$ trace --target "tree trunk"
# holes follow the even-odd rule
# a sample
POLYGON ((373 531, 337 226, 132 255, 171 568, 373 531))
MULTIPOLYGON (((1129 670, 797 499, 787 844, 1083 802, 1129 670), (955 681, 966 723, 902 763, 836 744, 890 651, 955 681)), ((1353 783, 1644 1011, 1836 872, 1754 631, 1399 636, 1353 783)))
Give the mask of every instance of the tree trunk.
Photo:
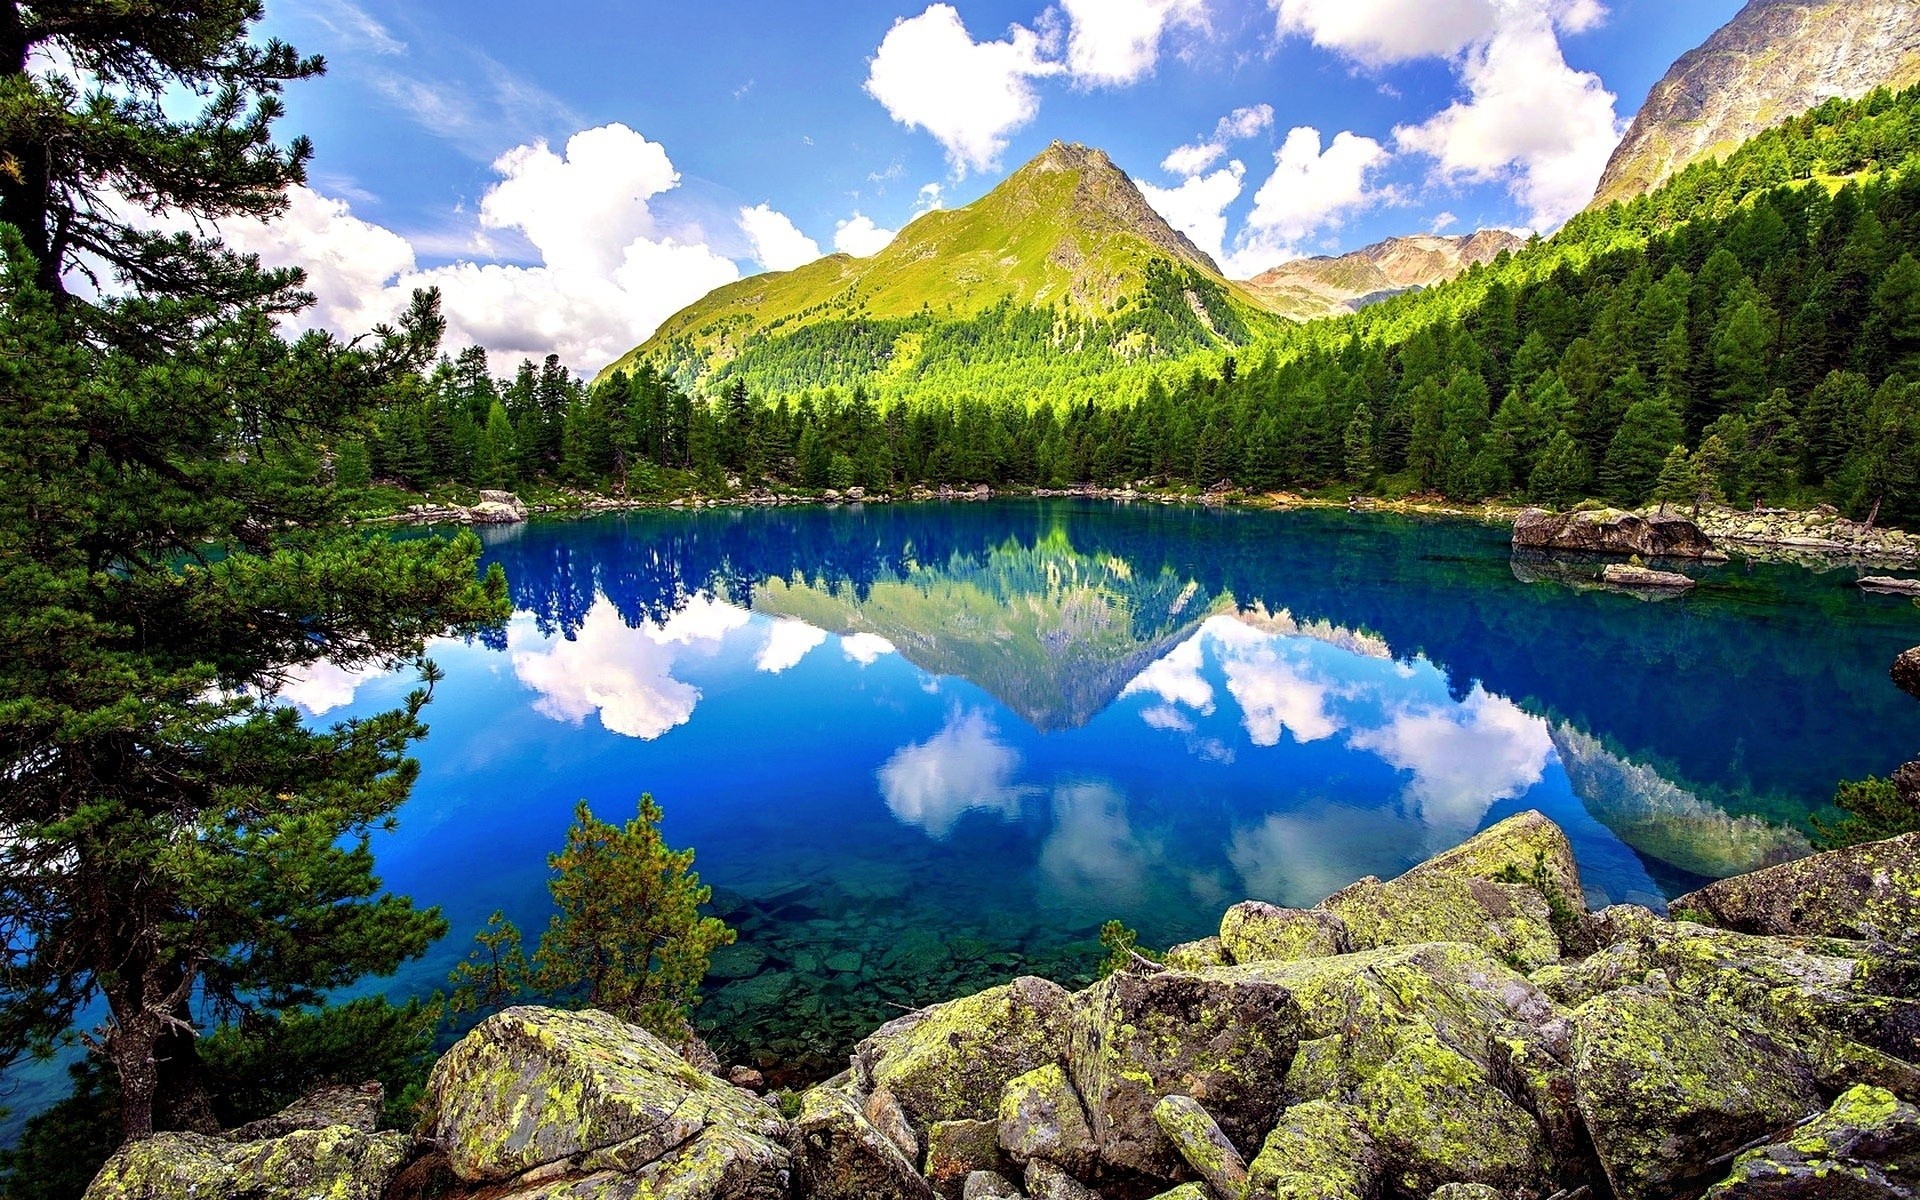
POLYGON ((1866 525, 1866 529, 1871 532, 1874 529, 1881 506, 1883 497, 1876 497, 1867 518, 1866 525))
MULTIPOLYGON (((44 141, 8 139, 0 142, 0 219, 15 226, 37 267, 36 284, 54 298, 66 295, 57 255, 53 253, 51 224, 48 217, 51 195, 49 148, 44 141)), ((31 45, 18 0, 0 0, 0 79, 15 79, 27 73, 31 45)))

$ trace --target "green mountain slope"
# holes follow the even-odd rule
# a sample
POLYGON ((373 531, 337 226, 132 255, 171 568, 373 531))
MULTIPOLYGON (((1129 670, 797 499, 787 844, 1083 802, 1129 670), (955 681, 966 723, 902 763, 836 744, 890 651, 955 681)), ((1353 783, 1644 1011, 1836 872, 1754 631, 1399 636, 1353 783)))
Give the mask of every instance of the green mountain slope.
POLYGON ((738 378, 757 391, 863 384, 884 392, 935 390, 948 369, 983 357, 1008 363, 1065 357, 1079 373, 1245 345, 1280 322, 1251 291, 1226 279, 1213 261, 1154 212, 1131 179, 1101 151, 1056 143, 977 202, 960 209, 927 213, 907 226, 887 248, 865 260, 836 254, 792 271, 759 275, 719 289, 667 320, 650 340, 601 372, 603 378, 647 360, 680 385, 712 391, 738 378))

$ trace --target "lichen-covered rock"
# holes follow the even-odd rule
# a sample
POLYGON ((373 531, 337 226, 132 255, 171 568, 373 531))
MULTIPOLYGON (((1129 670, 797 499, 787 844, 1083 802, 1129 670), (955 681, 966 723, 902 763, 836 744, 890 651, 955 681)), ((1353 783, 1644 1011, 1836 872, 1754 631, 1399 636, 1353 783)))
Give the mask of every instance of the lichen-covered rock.
POLYGON ((1194 1182, 1181 1185, 1154 1197, 1153 1200, 1219 1200, 1204 1184, 1194 1182))
POLYGON ((1022 1196, 1019 1188, 1004 1176, 993 1171, 975 1171, 966 1178, 962 1191, 962 1200, 1001 1200, 1022 1196))
POLYGON ((789 1200, 792 1191, 788 1152, 783 1145, 736 1126, 715 1125, 658 1158, 634 1168, 617 1161, 618 1154, 590 1155, 579 1164, 584 1172, 547 1178, 550 1168, 532 1173, 541 1180, 507 1193, 498 1200, 789 1200))
POLYGON ((1342 1039, 1337 1034, 1301 1040, 1285 1081, 1284 1104, 1295 1105, 1334 1096, 1342 1087, 1342 1039))
POLYGON ((1448 1182, 1478 1182, 1511 1192, 1536 1188, 1549 1177, 1549 1160, 1542 1131, 1529 1113, 1493 1085, 1484 1065, 1444 1042, 1430 1026, 1411 1024, 1393 1032, 1394 1052, 1358 1089, 1354 1102, 1384 1163, 1388 1178, 1401 1194, 1423 1195, 1448 1182))
POLYGON ((1488 1185, 1476 1183, 1454 1183, 1444 1185, 1433 1192, 1427 1200, 1505 1200, 1504 1196, 1496 1189, 1488 1185))
POLYGON ((1224 951, 1220 938, 1216 936, 1171 946, 1161 960, 1169 969, 1181 971, 1198 971, 1217 966, 1228 965, 1229 960, 1224 951))
POLYGON ((1891 939, 1920 926, 1920 832, 1822 853, 1787 864, 1716 882, 1673 901, 1671 910, 1682 918, 1750 934, 1849 937, 1876 935, 1891 939))
POLYGON ((1903 653, 1896 661, 1891 672, 1894 683, 1909 694, 1920 700, 1920 647, 1916 647, 1903 653))
POLYGON ((934 1123, 928 1130, 924 1174, 942 1194, 957 1194, 967 1178, 977 1171, 991 1171, 1000 1165, 999 1125, 997 1121, 960 1120, 934 1123))
POLYGON ((1557 961, 1579 935, 1585 900, 1569 842, 1559 828, 1535 811, 1500 822, 1467 842, 1412 869, 1387 884, 1369 877, 1335 894, 1318 906, 1341 918, 1352 949, 1459 941, 1479 946, 1526 970, 1557 961))
POLYGON ((814 1200, 933 1200, 934 1190, 892 1140, 875 1128, 851 1097, 835 1087, 823 1086, 810 1089, 802 1098, 801 1110, 793 1125, 793 1173, 798 1196, 814 1200))
POLYGON ((398 1133, 369 1133, 343 1124, 320 1129, 298 1129, 276 1138, 245 1142, 188 1133, 164 1133, 124 1146, 108 1160, 85 1193, 85 1200, 314 1200, 379 1200, 410 1154, 411 1140, 398 1133))
POLYGON ((1920 1182, 1920 1110, 1878 1087, 1856 1086, 1839 1097, 1828 1111, 1781 1142, 1746 1152, 1737 1159, 1730 1175, 1708 1193, 1708 1200, 1910 1200, 1920 1182))
POLYGON ((863 1114, 880 1132, 891 1140, 910 1161, 919 1161, 921 1156, 920 1140, 904 1111, 890 1090, 880 1086, 867 1094, 863 1104, 863 1114))
POLYGON ((1221 1197, 1238 1197, 1244 1193, 1248 1182, 1248 1168, 1245 1160, 1198 1101, 1182 1094, 1164 1097, 1154 1109, 1154 1117, 1161 1130, 1174 1145, 1190 1168, 1221 1197))
POLYGON ((1218 942, 1235 964, 1269 961, 1281 961, 1337 955, 1350 949, 1345 923, 1331 911, 1286 909, 1258 901, 1247 901, 1228 909, 1222 920, 1218 942))
POLYGON ((1177 1179, 1181 1158, 1154 1121, 1153 1110, 1163 1096, 1180 1093, 1202 1101, 1222 1130, 1238 1147, 1256 1144, 1270 1122, 1300 1035, 1301 1011, 1286 988, 1258 978, 1230 976, 1241 967, 1203 975, 1169 972, 1147 975, 1118 972, 1083 993, 1073 1028, 1070 1075, 1086 1107, 1103 1162, 1159 1179, 1177 1179))
MULTIPOLYGON (((657 1037, 602 1012, 517 1007, 488 1018, 445 1054, 430 1075, 423 1134, 445 1148, 452 1170, 466 1182, 500 1182, 541 1166, 598 1155, 597 1167, 634 1172, 711 1128, 725 1128, 773 1147, 783 1132, 777 1113, 769 1105, 691 1066, 657 1037)), ((779 1157, 756 1146, 751 1158, 779 1157)))
POLYGON ((1035 1159, 1027 1164, 1024 1175, 1026 1191, 1031 1200, 1101 1200, 1099 1193, 1081 1183, 1058 1166, 1043 1159, 1035 1159))
POLYGON ((1037 1157, 1046 1158, 1077 1174, 1091 1171, 1097 1159, 1097 1146, 1082 1100, 1062 1067, 1051 1063, 1012 1080, 1002 1094, 998 1111, 999 1146, 1018 1163, 1037 1157))
POLYGON ((1606 509, 1560 513, 1530 508, 1516 518, 1511 542, 1514 547, 1651 557, 1706 558, 1720 554, 1712 541, 1694 522, 1675 515, 1642 516, 1618 510, 1606 509))
POLYGON ((1346 1106, 1321 1099, 1288 1108, 1268 1135, 1249 1169, 1247 1200, 1367 1200, 1376 1194, 1382 1173, 1379 1158, 1357 1112, 1346 1106))
POLYGON ((226 1140, 240 1142, 263 1140, 280 1137, 298 1130, 315 1130, 341 1126, 369 1133, 377 1128, 384 1100, 384 1089, 378 1082, 364 1084, 324 1087, 304 1096, 272 1116, 245 1124, 221 1134, 226 1140))
POLYGON ((1072 1004, 1069 992, 1055 983, 1028 976, 969 997, 924 1009, 893 1021, 859 1043, 853 1058, 855 1075, 863 1088, 887 1087, 919 1129, 940 1120, 987 1119, 996 1116, 997 1101, 1009 1081, 1040 1066, 1064 1061, 1072 1004))
POLYGON ((1605 993, 1583 1004, 1573 1015, 1574 1066, 1579 1104, 1601 1165, 1618 1200, 1653 1200, 1711 1180, 1702 1176, 1707 1164, 1768 1131, 1789 1126, 1819 1107, 1818 1091, 1806 1067, 1767 1034, 1731 1023, 1703 1006, 1677 1003, 1674 993, 1635 987, 1605 993))

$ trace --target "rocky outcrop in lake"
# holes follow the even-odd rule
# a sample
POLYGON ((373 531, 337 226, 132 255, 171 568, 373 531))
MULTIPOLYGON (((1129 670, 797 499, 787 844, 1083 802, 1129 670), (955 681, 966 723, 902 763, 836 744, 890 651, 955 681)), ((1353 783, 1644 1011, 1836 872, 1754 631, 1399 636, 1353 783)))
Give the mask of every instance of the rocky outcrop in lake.
POLYGON ((902 1016, 861 1041, 848 1070, 781 1107, 693 1067, 652 1035, 603 1014, 516 1007, 486 1020, 439 1061, 415 1138, 339 1126, 252 1142, 165 1135, 119 1153, 89 1191, 89 1200, 465 1196, 502 1200, 921 1200, 1023 1196, 1035 1200, 1483 1200, 1610 1195, 1620 1200, 1822 1196, 1909 1197, 1920 1159, 1920 1017, 1912 915, 1920 900, 1920 836, 1776 867, 1684 910, 1711 925, 1623 905, 1588 914, 1567 838, 1538 813, 1514 817, 1392 881, 1364 880, 1306 911, 1249 902, 1229 910, 1218 934, 1075 991, 1032 977, 902 1016), (343 1148, 285 1158, 290 1138, 320 1139, 343 1148))
POLYGON ((1605 508, 1556 513, 1540 509, 1526 509, 1515 518, 1512 545, 1523 549, 1670 558, 1711 559, 1724 557, 1712 541, 1695 523, 1675 515, 1645 515, 1605 508))

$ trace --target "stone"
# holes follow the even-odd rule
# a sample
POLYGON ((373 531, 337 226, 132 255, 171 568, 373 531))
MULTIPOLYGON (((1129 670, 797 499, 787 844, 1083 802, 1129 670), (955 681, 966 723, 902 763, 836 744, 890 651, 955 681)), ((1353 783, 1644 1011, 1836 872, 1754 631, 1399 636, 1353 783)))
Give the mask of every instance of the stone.
POLYGON ((1467 842, 1412 869, 1387 884, 1370 877, 1332 895, 1319 906, 1342 919, 1353 950, 1454 941, 1479 946, 1516 965, 1529 969, 1557 961, 1565 950, 1577 950, 1585 901, 1570 844, 1558 827, 1537 812, 1528 812, 1498 823, 1467 842))
POLYGON ((728 1069, 726 1077, 729 1083, 736 1087, 758 1094, 766 1091, 766 1081, 763 1073, 756 1069, 736 1064, 728 1069))
POLYGON ((110 1157, 84 1193, 86 1200, 313 1200, 380 1200, 411 1153, 411 1140, 400 1133, 370 1133, 344 1124, 317 1129, 296 1129, 277 1137, 242 1142, 191 1133, 163 1133, 125 1145, 110 1157))
POLYGON ((999 1123, 992 1120, 937 1121, 928 1130, 924 1174, 934 1186, 945 1194, 957 1193, 967 1177, 976 1172, 994 1170, 1000 1163, 999 1123))
POLYGON ((1671 910, 1683 918, 1744 933, 1767 935, 1855 937, 1876 935, 1892 939, 1920 926, 1920 832, 1822 853, 1779 866, 1717 882, 1672 901, 1671 910))
POLYGON ((1596 1155, 1617 1200, 1653 1200, 1711 1182, 1706 1165, 1761 1135, 1790 1126, 1821 1106, 1811 1073, 1769 1035, 1735 1024, 1702 1006, 1677 1004, 1673 995, 1633 986, 1597 996, 1574 1011, 1572 1022, 1578 1104, 1592 1138, 1596 1155))
POLYGON ((728 1127, 753 1144, 747 1157, 758 1162, 784 1159, 775 1146, 783 1133, 777 1114, 767 1104, 692 1066, 656 1036, 602 1012, 515 1007, 486 1019, 442 1057, 429 1077, 422 1133, 445 1149, 453 1173, 468 1183, 498 1182, 562 1160, 599 1154, 607 1168, 633 1172, 711 1128, 728 1127))
POLYGON ((1515 519, 1512 544, 1520 548, 1609 554, 1701 559, 1718 552, 1712 540, 1694 522, 1676 515, 1643 516, 1614 509, 1603 509, 1555 514, 1541 509, 1527 509, 1515 519))
POLYGON ((663 1156, 633 1170, 597 1166, 591 1156, 581 1164, 588 1174, 564 1177, 507 1193, 501 1200, 788 1200, 791 1190, 788 1152, 784 1146, 734 1127, 714 1126, 663 1156))
POLYGON ((1027 976, 973 996, 924 1009, 891 1022, 858 1044, 853 1057, 854 1072, 863 1088, 888 1087, 918 1129, 940 1120, 986 1119, 997 1115, 997 1101, 1009 1081, 1039 1066, 1064 1061, 1072 1003, 1069 993, 1057 984, 1027 976))
POLYGON ((993 1171, 975 1171, 966 1178, 962 1192, 962 1200, 1001 1200, 1005 1198, 1018 1198, 1021 1194, 1018 1187, 1004 1176, 993 1171))
POLYGON ((1920 700, 1920 647, 1916 647, 1903 653, 1896 661, 1892 669, 1891 675, 1895 684, 1910 695, 1920 700))
POLYGON ((1237 969, 1227 968, 1210 974, 1118 972, 1083 993, 1073 1026, 1070 1075, 1085 1105, 1103 1163, 1174 1182, 1181 1167, 1180 1155, 1155 1122, 1152 1112, 1163 1096, 1176 1093, 1202 1099, 1219 1127, 1236 1146, 1253 1146, 1266 1130, 1301 1033, 1301 1010, 1285 987, 1254 977, 1221 977, 1237 969))
POLYGON ((1667 572, 1630 564, 1611 564, 1604 568, 1601 578, 1603 582, 1611 586, 1638 589, 1688 590, 1696 586, 1698 582, 1688 576, 1675 572, 1667 572))
POLYGON ((1248 1167, 1243 1157, 1197 1100, 1185 1095, 1171 1095, 1162 1099, 1153 1111, 1156 1123, 1190 1168, 1221 1197, 1237 1197, 1244 1194, 1248 1181, 1248 1167))
POLYGON ((1101 1200, 1099 1193, 1081 1183, 1058 1166, 1043 1159, 1035 1159, 1027 1164, 1024 1175, 1025 1188, 1031 1200, 1101 1200))
POLYGON ((1219 1200, 1204 1184, 1197 1183, 1183 1184, 1158 1195, 1152 1200, 1219 1200))
POLYGON ((869 1122, 853 1099, 834 1087, 824 1085, 809 1090, 802 1098, 801 1110, 793 1125, 793 1171, 799 1194, 818 1200, 934 1200, 934 1189, 892 1140, 869 1122))
POLYGON ((1367 1200, 1377 1194, 1382 1171, 1379 1157, 1357 1113, 1346 1106, 1321 1099, 1288 1108, 1268 1135, 1249 1169, 1247 1200, 1367 1200))
POLYGON ((1891 577, 1863 577, 1856 582, 1856 586, 1863 590, 1880 593, 1911 596, 1920 596, 1920 580, 1891 577))
POLYGON ((527 519, 528 509, 524 502, 514 493, 494 490, 484 490, 479 493, 479 502, 463 511, 463 519, 472 524, 489 525, 522 523, 527 519))
POLYGON ((1222 919, 1218 943, 1234 963, 1280 961, 1337 955, 1350 949, 1345 923, 1333 913, 1322 909, 1310 910, 1286 909, 1258 901, 1247 901, 1230 908, 1222 919))
POLYGON ((1708 1191, 1708 1200, 1912 1200, 1916 1180, 1920 1180, 1920 1110, 1880 1088, 1857 1085, 1840 1096, 1828 1111, 1777 1143, 1741 1153, 1728 1177, 1708 1191))
POLYGON ((1065 1070, 1057 1064, 1050 1064, 1013 1079, 1004 1090, 998 1108, 999 1146, 1019 1164, 1037 1157, 1046 1158, 1076 1173, 1091 1172, 1097 1160, 1097 1145, 1083 1104, 1065 1070))
POLYGON ((1538 1188, 1549 1177, 1550 1162, 1542 1130, 1527 1111, 1496 1087, 1484 1065, 1444 1040, 1431 1025, 1414 1022, 1391 1031, 1392 1053, 1355 1092, 1354 1103, 1383 1162, 1387 1179, 1400 1194, 1423 1195, 1450 1181, 1483 1183, 1511 1193, 1538 1188))
POLYGON ((224 1132, 221 1136, 229 1141, 244 1142, 272 1139, 300 1130, 316 1130, 342 1126, 370 1134, 377 1129, 384 1101, 384 1089, 378 1082, 370 1082, 359 1085, 331 1086, 316 1090, 273 1115, 224 1132))
POLYGON ((894 1143, 910 1161, 918 1162, 921 1154, 920 1138, 890 1089, 879 1087, 868 1093, 863 1105, 863 1113, 870 1122, 894 1143))
POLYGON ((1442 1186, 1431 1193, 1429 1200, 1507 1200, 1498 1190, 1485 1184, 1473 1183, 1450 1183, 1442 1186))
POLYGON ((1200 971, 1209 967, 1225 965, 1229 962, 1219 937, 1211 937, 1172 946, 1165 952, 1162 961, 1170 969, 1182 971, 1200 971))
POLYGON ((711 957, 708 978, 717 981, 731 981, 751 978, 759 973, 766 964, 768 957, 764 950, 750 944, 738 943, 718 948, 711 957))

